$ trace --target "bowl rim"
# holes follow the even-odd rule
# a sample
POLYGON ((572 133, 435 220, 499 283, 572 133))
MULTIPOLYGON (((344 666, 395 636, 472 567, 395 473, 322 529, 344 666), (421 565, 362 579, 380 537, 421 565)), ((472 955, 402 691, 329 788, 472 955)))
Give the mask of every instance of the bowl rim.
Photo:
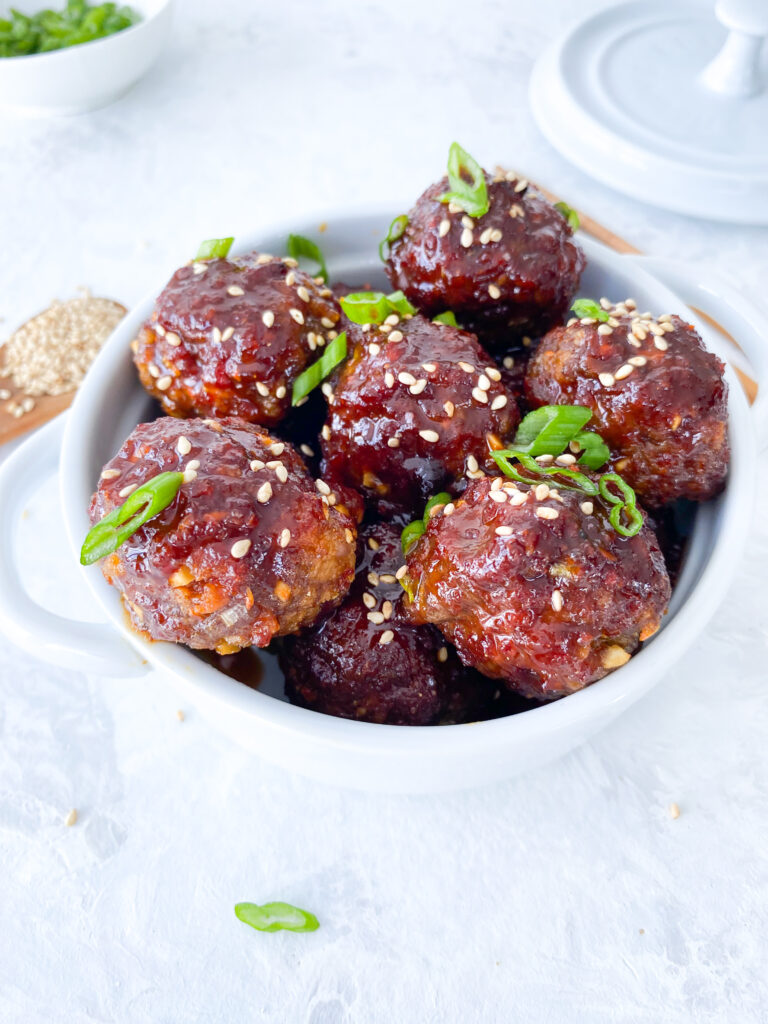
MULTIPOLYGON (((718 606, 747 539, 753 506, 754 480, 749 470, 756 453, 755 431, 746 399, 736 377, 726 361, 731 457, 727 487, 719 498, 702 506, 696 523, 709 522, 715 538, 686 596, 663 629, 626 664, 594 684, 563 698, 519 714, 483 721, 439 726, 392 726, 338 718, 280 700, 228 677, 182 645, 146 640, 131 629, 119 596, 98 571, 82 568, 89 588, 110 622, 153 667, 169 674, 195 701, 212 701, 222 709, 292 740, 322 741, 349 752, 457 756, 485 747, 498 747, 524 736, 528 741, 604 715, 615 715, 655 685, 688 647, 718 606)), ((130 340, 153 306, 165 279, 130 310, 104 345, 87 374, 66 419, 60 459, 60 491, 66 530, 74 558, 87 525, 86 506, 95 484, 86 464, 85 431, 115 377, 123 373, 130 340)), ((381 209, 369 205, 301 214, 293 223, 282 218, 237 236, 234 253, 275 246, 264 241, 271 235, 294 233, 314 234, 321 222, 349 231, 358 221, 383 224, 382 235, 394 215, 392 203, 381 209)), ((727 353, 714 332, 669 288, 628 256, 616 254, 588 237, 578 237, 588 261, 607 273, 628 271, 644 290, 660 296, 658 304, 684 312, 700 333, 707 347, 726 360, 727 353)))

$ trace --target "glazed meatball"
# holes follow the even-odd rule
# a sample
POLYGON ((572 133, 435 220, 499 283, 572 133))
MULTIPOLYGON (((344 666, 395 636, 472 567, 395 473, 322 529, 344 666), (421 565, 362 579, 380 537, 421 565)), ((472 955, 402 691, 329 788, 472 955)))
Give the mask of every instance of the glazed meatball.
POLYGON ((462 660, 527 697, 549 700, 579 690, 627 661, 640 642, 655 634, 670 598, 670 584, 656 537, 647 525, 633 538, 622 538, 608 523, 608 508, 598 499, 586 501, 583 493, 538 485, 533 488, 498 477, 471 482, 462 499, 435 512, 425 532, 409 553, 403 584, 410 597, 404 608, 414 625, 433 624, 455 645, 462 660))
POLYGON ((351 356, 341 370, 334 389, 326 385, 330 411, 322 433, 324 472, 332 479, 359 489, 386 516, 394 511, 421 512, 428 497, 465 473, 478 473, 489 461, 487 435, 502 439, 513 432, 519 420, 516 404, 501 380, 500 371, 470 333, 417 316, 401 319, 393 313, 383 325, 352 325, 346 330, 351 356))
POLYGON ((231 653, 248 645, 265 647, 274 636, 295 632, 338 603, 348 589, 354 575, 356 531, 353 521, 333 504, 334 494, 320 494, 297 453, 288 445, 240 419, 207 420, 162 418, 136 427, 119 452, 105 467, 89 510, 92 523, 121 505, 127 495, 162 471, 185 471, 185 481, 172 503, 129 537, 101 566, 107 580, 120 590, 134 627, 154 639, 184 643, 190 647, 231 653))
POLYGON ((341 315, 331 291, 297 268, 296 261, 253 253, 243 256, 194 262, 177 270, 157 300, 154 311, 134 344, 134 358, 144 388, 159 400, 165 412, 180 417, 200 415, 221 416, 234 415, 265 426, 275 426, 290 408, 293 382, 306 366, 318 357, 327 340, 337 336, 334 329, 341 315))
MULTIPOLYGON (((435 723, 449 708, 455 721, 476 708, 482 685, 461 686, 466 674, 453 651, 449 651, 439 631, 430 625, 414 626, 404 621, 401 609, 403 591, 395 575, 402 562, 400 531, 387 523, 364 527, 360 535, 360 557, 353 586, 343 603, 320 625, 286 640, 281 645, 280 663, 286 677, 286 690, 293 702, 334 716, 387 724, 424 725, 435 723)), ((491 699, 486 687, 484 695, 487 702, 491 699)))
POLYGON ((452 203, 447 205, 438 200, 449 189, 446 178, 426 190, 409 213, 405 233, 391 245, 386 268, 390 280, 424 315, 431 316, 450 309, 468 330, 507 329, 511 343, 518 336, 541 333, 561 321, 577 289, 585 261, 565 217, 524 180, 511 174, 486 177, 490 208, 484 216, 474 220, 452 203))
POLYGON ((554 329, 541 342, 527 367, 526 390, 531 405, 576 404, 589 407, 594 415, 588 429, 596 429, 617 455, 615 468, 637 492, 644 504, 653 509, 682 497, 700 501, 711 498, 724 487, 729 459, 727 428, 727 386, 723 378, 724 363, 705 349, 695 329, 678 316, 666 315, 653 319, 650 313, 639 314, 632 299, 614 306, 605 301, 607 322, 596 322, 594 318, 572 319, 567 326, 554 329))

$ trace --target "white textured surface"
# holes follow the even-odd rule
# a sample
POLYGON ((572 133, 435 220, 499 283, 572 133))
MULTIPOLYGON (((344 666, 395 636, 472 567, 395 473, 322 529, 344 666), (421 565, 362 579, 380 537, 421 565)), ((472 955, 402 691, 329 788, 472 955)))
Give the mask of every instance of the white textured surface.
MULTIPOLYGON (((279 772, 225 744, 192 712, 179 724, 176 697, 159 678, 120 683, 49 669, 2 644, 0 659, 0 1018, 26 1022, 144 1021, 409 1022, 758 1022, 767 1019, 768 807, 765 576, 768 566, 768 526, 760 515, 750 553, 718 617, 679 669, 607 733, 561 762, 505 786, 445 798, 383 798, 330 790, 279 772), (286 899, 316 912, 323 925, 314 935, 258 935, 234 919, 235 901, 286 899), (62 821, 72 806, 80 810, 79 824, 67 830, 62 821), (666 812, 673 799, 683 812, 676 822, 666 812)), ((611 194, 562 162, 536 133, 525 105, 526 81, 534 56, 572 10, 566 0, 539 0, 538 4, 362 2, 281 2, 207 4, 183 3, 176 40, 161 64, 133 92, 108 110, 70 121, 0 122, 2 314, 10 324, 83 283, 129 303, 188 254, 201 237, 225 233, 287 211, 415 194, 443 168, 448 143, 455 137, 483 161, 516 164, 649 251, 729 274, 759 300, 768 270, 768 231, 702 223, 671 216, 611 194)), ((37 499, 21 531, 34 585, 52 603, 80 604, 65 573, 67 555, 35 540, 49 520, 37 499)), ((762 460, 761 504, 768 504, 768 482, 762 460)))

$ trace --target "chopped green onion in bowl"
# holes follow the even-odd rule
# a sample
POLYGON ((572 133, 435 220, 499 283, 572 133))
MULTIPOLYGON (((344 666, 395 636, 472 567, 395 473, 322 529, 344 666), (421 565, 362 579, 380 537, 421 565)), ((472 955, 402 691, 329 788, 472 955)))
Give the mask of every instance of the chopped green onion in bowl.
POLYGON ((130 6, 107 3, 93 5, 81 0, 69 0, 61 12, 43 8, 30 16, 12 8, 8 18, 0 18, 0 58, 42 54, 98 40, 127 29, 141 21, 141 14, 130 6))

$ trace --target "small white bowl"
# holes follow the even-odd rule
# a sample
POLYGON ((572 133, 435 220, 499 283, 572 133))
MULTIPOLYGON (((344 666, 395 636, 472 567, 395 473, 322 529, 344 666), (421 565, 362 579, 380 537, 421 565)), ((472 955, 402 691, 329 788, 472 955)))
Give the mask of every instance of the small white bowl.
MULTIPOLYGON (((727 367, 732 458, 726 492, 700 507, 664 627, 627 664, 596 684, 554 703, 510 717, 476 723, 435 727, 397 727, 333 718, 277 699, 281 680, 273 657, 262 654, 266 678, 258 691, 231 679, 181 645, 146 640, 130 628, 120 597, 96 566, 78 569, 78 549, 89 527, 87 507, 102 467, 137 423, 156 415, 132 364, 130 344, 166 282, 163 278, 117 328, 96 359, 67 414, 64 435, 58 420, 37 433, 0 468, 0 627, 9 639, 41 658, 103 676, 141 675, 154 667, 213 725, 260 757, 320 780, 367 790, 422 793, 463 788, 505 779, 559 756, 602 729, 662 679, 701 632, 726 591, 750 528, 754 488, 756 427, 764 437, 768 410, 764 389, 751 410, 733 372, 727 367), (72 574, 82 571, 106 622, 77 622, 51 613, 32 602, 18 572, 23 553, 14 542, 14 530, 30 491, 59 466, 61 508, 71 545, 72 574)), ((765 382, 767 350, 762 339, 764 315, 718 282, 701 284, 665 261, 618 256, 585 237, 580 240, 589 261, 579 294, 622 298, 633 295, 642 309, 679 312, 692 320, 712 350, 729 356, 718 334, 686 309, 686 300, 702 308, 733 334, 748 352, 761 380, 765 382)), ((332 278, 354 284, 370 281, 374 287, 386 286, 376 248, 397 210, 380 213, 325 215, 236 239, 236 251, 284 252, 289 231, 320 239, 332 278), (326 221, 327 230, 319 237, 316 225, 326 221)))
MULTIPOLYGON (((171 29, 173 0, 128 0, 130 6, 141 14, 142 20, 132 27, 98 40, 46 53, 0 59, 0 109, 31 115, 72 115, 104 106, 122 95, 142 77, 157 59, 167 40, 171 29)), ((12 5, 24 14, 33 14, 46 6, 45 0, 19 0, 12 5)), ((3 5, 0 16, 8 9, 3 5)))

